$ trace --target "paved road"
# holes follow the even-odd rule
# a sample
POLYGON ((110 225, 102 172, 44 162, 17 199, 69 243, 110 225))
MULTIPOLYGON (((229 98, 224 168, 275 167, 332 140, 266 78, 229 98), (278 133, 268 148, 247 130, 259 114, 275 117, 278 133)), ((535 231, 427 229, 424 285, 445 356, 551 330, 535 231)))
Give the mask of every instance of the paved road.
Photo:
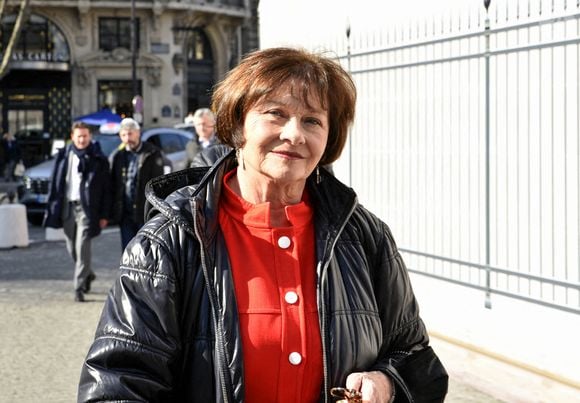
MULTIPOLYGON (((72 278, 72 263, 65 249, 64 241, 45 242, 44 231, 38 227, 29 227, 29 236, 31 243, 29 247, 0 250, 0 402, 76 402, 76 389, 82 362, 92 340, 101 309, 107 293, 116 275, 120 252, 120 240, 117 228, 107 230, 93 241, 93 266, 97 276, 86 303, 73 303, 72 278)), ((499 402, 489 396, 452 378, 447 402, 499 402)))

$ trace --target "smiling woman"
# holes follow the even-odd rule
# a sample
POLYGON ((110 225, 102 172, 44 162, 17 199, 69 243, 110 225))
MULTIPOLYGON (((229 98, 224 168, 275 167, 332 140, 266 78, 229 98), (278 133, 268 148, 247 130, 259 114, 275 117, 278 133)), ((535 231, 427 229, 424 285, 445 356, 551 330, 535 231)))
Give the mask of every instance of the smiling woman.
MULTIPOLYGON (((328 113, 322 106, 316 95, 311 93, 307 95, 314 107, 310 108, 304 106, 302 99, 298 98, 292 84, 286 84, 265 99, 259 102, 247 112, 243 130, 245 142, 240 152, 244 169, 238 176, 238 182, 243 183, 250 181, 252 176, 264 177, 266 186, 270 181, 279 184, 282 188, 272 192, 283 196, 284 200, 281 204, 296 203, 301 199, 304 181, 314 169, 321 158, 326 146, 328 135, 328 113), (294 195, 288 193, 293 186, 291 182, 298 184, 294 195)), ((263 194, 253 194, 245 193, 242 197, 255 203, 262 202, 270 198, 263 194)))
POLYGON ((447 373, 431 348, 409 281, 407 271, 387 225, 359 204, 355 193, 319 166, 333 162, 341 155, 354 114, 357 91, 348 73, 330 58, 298 49, 274 48, 250 53, 215 89, 211 108, 216 112, 217 134, 222 143, 234 149, 211 167, 192 168, 150 181, 147 190, 149 220, 124 251, 119 276, 106 302, 95 338, 84 365, 79 388, 79 401, 114 400, 217 402, 226 401, 330 401, 332 387, 345 387, 349 394, 370 402, 387 402, 400 394, 402 401, 442 401, 447 391, 447 373))

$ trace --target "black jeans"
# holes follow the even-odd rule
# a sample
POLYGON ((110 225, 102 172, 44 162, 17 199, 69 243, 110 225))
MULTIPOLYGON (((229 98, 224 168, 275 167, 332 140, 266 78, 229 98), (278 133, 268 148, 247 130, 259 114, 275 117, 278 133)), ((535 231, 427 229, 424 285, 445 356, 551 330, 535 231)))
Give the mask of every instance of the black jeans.
POLYGON ((131 239, 135 236, 142 225, 134 222, 131 218, 122 218, 119 224, 121 239, 122 249, 124 250, 131 239))

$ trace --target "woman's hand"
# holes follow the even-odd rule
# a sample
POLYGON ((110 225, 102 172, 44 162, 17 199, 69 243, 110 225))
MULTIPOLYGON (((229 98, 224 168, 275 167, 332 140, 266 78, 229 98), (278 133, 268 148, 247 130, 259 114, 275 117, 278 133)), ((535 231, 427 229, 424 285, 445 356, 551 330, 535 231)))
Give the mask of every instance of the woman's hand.
POLYGON ((346 388, 360 391, 362 395, 362 401, 372 403, 381 403, 390 402, 393 394, 394 393, 392 381, 383 373, 379 371, 373 371, 371 372, 363 372, 353 373, 348 376, 346 380, 346 388))

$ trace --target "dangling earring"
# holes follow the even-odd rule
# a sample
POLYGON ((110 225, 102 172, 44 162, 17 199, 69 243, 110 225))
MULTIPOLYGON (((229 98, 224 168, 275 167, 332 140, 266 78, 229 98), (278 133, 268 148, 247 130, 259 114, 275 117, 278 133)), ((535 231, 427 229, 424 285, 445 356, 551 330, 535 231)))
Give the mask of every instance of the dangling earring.
POLYGON ((319 184, 321 182, 319 166, 317 166, 316 169, 316 183, 319 184))

